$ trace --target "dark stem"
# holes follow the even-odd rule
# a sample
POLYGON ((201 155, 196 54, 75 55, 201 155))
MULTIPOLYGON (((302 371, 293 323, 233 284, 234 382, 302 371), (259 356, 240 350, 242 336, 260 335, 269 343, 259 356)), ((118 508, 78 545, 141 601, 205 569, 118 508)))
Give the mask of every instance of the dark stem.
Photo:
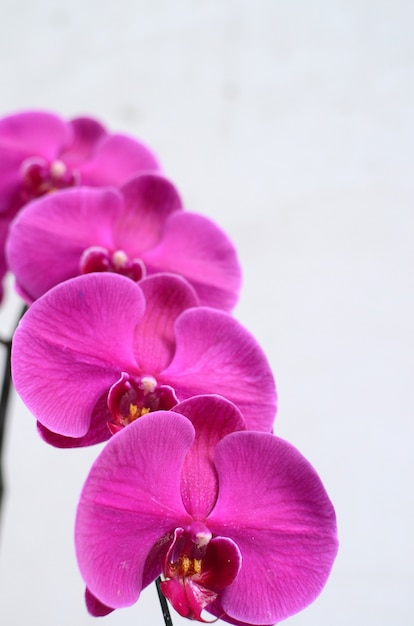
POLYGON ((163 616, 165 624, 165 626, 173 626, 173 624, 170 613, 167 601, 161 590, 160 585, 161 579, 162 578, 158 577, 155 582, 163 616))
POLYGON ((0 400, 0 512, 1 512, 4 488, 2 461, 3 446, 5 427, 8 406, 11 388, 11 369, 10 365, 11 349, 11 341, 5 343, 7 349, 6 350, 4 361, 4 369, 0 400))
MULTIPOLYGON (((6 351, 4 361, 3 379, 0 398, 0 513, 1 515, 4 490, 3 467, 3 450, 5 429, 11 389, 12 389, 11 366, 11 358, 12 340, 5 340, 0 337, 0 344, 6 346, 6 351)), ((27 309, 26 304, 22 309, 17 321, 16 327, 22 317, 27 309)))

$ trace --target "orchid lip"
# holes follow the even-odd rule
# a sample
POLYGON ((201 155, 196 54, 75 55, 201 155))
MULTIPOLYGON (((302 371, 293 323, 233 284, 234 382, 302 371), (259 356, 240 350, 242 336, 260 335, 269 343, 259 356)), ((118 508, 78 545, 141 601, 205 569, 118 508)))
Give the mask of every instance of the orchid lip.
POLYGON ((172 408, 176 405, 178 401, 173 388, 167 385, 159 385, 156 379, 152 376, 144 376, 136 380, 132 378, 126 372, 122 372, 121 377, 111 387, 108 392, 107 403, 112 420, 108 422, 108 428, 112 434, 114 434, 145 414, 158 410, 168 410, 172 408))
POLYGON ((240 552, 236 544, 230 539, 223 537, 214 537, 205 524, 199 521, 194 521, 188 529, 176 528, 164 561, 164 579, 161 583, 161 590, 181 616, 205 622, 201 615, 202 611, 215 601, 220 591, 233 583, 239 571, 241 564, 240 552))
POLYGON ((142 260, 137 258, 130 259, 124 251, 119 249, 111 252, 106 248, 102 246, 91 246, 83 252, 80 261, 80 273, 85 274, 93 272, 104 272, 108 271, 123 275, 137 282, 146 276, 146 269, 142 260))
POLYGON ((51 192, 75 186, 80 183, 80 175, 78 171, 70 169, 63 161, 57 159, 50 162, 40 157, 29 157, 23 161, 21 168, 22 189, 23 195, 27 201, 36 198, 51 192))

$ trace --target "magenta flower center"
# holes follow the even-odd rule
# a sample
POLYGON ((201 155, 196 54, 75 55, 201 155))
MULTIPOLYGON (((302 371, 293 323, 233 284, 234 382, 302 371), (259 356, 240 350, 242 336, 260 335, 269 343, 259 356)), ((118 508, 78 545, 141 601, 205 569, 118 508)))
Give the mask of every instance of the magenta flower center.
POLYGON ((212 535, 208 528, 201 522, 194 522, 190 528, 190 532, 182 529, 176 529, 174 538, 167 555, 164 574, 166 578, 175 578, 179 577, 183 578, 190 577, 201 574, 202 569, 203 559, 205 557, 208 545, 212 539, 212 535))
POLYGON ((159 385, 154 377, 150 376, 146 376, 142 377, 138 380, 133 380, 127 373, 123 372, 120 379, 112 385, 108 393, 107 403, 112 420, 107 424, 111 434, 114 434, 140 417, 150 412, 161 410, 169 410, 175 406, 178 401, 173 388, 167 385, 159 385))
POLYGON ((111 253, 108 249, 100 246, 91 246, 83 252, 80 262, 80 270, 81 274, 85 274, 93 272, 114 272, 125 276, 137 282, 145 277, 146 271, 144 263, 139 259, 130 259, 123 250, 117 250, 111 253))
POLYGON ((234 582, 240 568, 241 562, 240 552, 232 540, 222 537, 213 537, 208 528, 201 521, 194 521, 188 530, 180 528, 175 529, 173 539, 165 557, 163 574, 165 579, 161 584, 161 589, 166 598, 171 602, 177 612, 184 617, 201 621, 206 621, 200 616, 203 610, 216 600, 220 591, 234 582))
POLYGON ((24 200, 29 201, 51 192, 74 186, 79 184, 80 178, 78 171, 69 169, 63 161, 59 160, 55 160, 49 163, 45 159, 33 157, 25 160, 22 165, 21 170, 22 183, 24 200))

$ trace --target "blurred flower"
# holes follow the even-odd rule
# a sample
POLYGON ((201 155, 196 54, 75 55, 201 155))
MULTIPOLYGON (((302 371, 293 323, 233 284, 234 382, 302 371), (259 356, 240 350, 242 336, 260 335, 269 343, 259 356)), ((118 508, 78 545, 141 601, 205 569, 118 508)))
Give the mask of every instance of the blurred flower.
MULTIPOLYGON (((121 185, 133 175, 142 171, 159 169, 158 161, 155 156, 145 145, 130 137, 120 134, 108 133, 100 123, 92 118, 82 117, 67 121, 53 113, 42 111, 27 111, 0 118, 0 211, 3 230, 22 206, 34 199, 54 191, 81 185, 94 186, 121 185)), ((0 250, 0 281, 5 274, 4 251, 3 246, 0 250)))
POLYGON ((164 176, 149 173, 135 177, 119 190, 80 188, 49 195, 33 202, 21 212, 11 226, 7 252, 9 267, 16 277, 18 290, 28 302, 32 302, 56 284, 76 275, 96 271, 112 271, 126 275, 135 280, 162 271, 174 272, 184 276, 195 288, 201 304, 231 310, 236 302, 240 285, 240 269, 234 247, 227 236, 208 218, 183 211, 181 200, 174 186, 164 176))
POLYGON ((201 613, 205 609, 217 617, 236 624, 273 624, 303 609, 317 597, 328 578, 337 550, 335 512, 316 472, 294 447, 272 434, 244 431, 243 423, 234 406, 218 396, 198 396, 176 406, 172 411, 155 413, 145 416, 115 436, 106 446, 94 464, 83 488, 78 508, 75 537, 79 567, 87 586, 87 605, 95 616, 136 603, 142 589, 158 576, 163 574, 162 591, 182 616, 203 621, 201 613))
POLYGON ((198 394, 217 393, 234 402, 248 416, 247 423, 248 428, 271 431, 276 409, 276 394, 274 381, 267 359, 256 341, 240 323, 227 313, 212 308, 199 306, 195 292, 186 281, 176 275, 158 274, 136 283, 115 273, 92 273, 69 280, 52 289, 34 303, 22 319, 14 335, 12 361, 13 378, 16 389, 30 410, 38 420, 41 434, 51 444, 64 447, 83 446, 106 440, 111 434, 150 411, 170 408, 177 402, 198 394))
POLYGON ((158 161, 152 152, 140 142, 125 135, 108 133, 98 121, 84 117, 66 121, 53 113, 41 111, 27 111, 0 118, 0 213, 19 208, 28 201, 53 191, 78 185, 99 186, 120 185, 135 174, 141 171, 159 169, 158 161))

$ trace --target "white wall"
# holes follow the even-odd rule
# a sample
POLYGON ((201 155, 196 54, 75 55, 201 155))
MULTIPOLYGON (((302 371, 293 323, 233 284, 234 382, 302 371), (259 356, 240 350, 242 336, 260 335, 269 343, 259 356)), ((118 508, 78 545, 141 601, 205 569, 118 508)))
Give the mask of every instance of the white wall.
MULTIPOLYGON (((66 2, 46 0, 2 0, 0 11, 0 115, 32 107, 51 109, 70 117, 83 113, 95 114, 112 128, 135 134, 154 146, 189 207, 214 219, 235 239, 244 269, 244 290, 236 314, 261 342, 274 368, 281 402, 275 431, 290 440, 310 459, 320 473, 337 508, 341 548, 330 582, 314 605, 288 622, 293 626, 382 626, 413 624, 413 496, 413 282, 414 196, 413 173, 414 41, 412 33, 414 5, 410 0, 380 1, 176 0, 134 0, 66 2)), ((0 577, 0 622, 2 626, 87 626, 95 622, 85 612, 73 546, 73 520, 79 489, 97 450, 61 451, 48 448, 36 435, 34 421, 16 397, 7 433, 5 466, 8 489, 1 532, 0 577)), ((134 606, 103 619, 107 625, 163 626, 153 589, 134 606)), ((9 309, 0 318, 12 323, 9 309)), ((175 616, 174 625, 187 623, 175 616)))

